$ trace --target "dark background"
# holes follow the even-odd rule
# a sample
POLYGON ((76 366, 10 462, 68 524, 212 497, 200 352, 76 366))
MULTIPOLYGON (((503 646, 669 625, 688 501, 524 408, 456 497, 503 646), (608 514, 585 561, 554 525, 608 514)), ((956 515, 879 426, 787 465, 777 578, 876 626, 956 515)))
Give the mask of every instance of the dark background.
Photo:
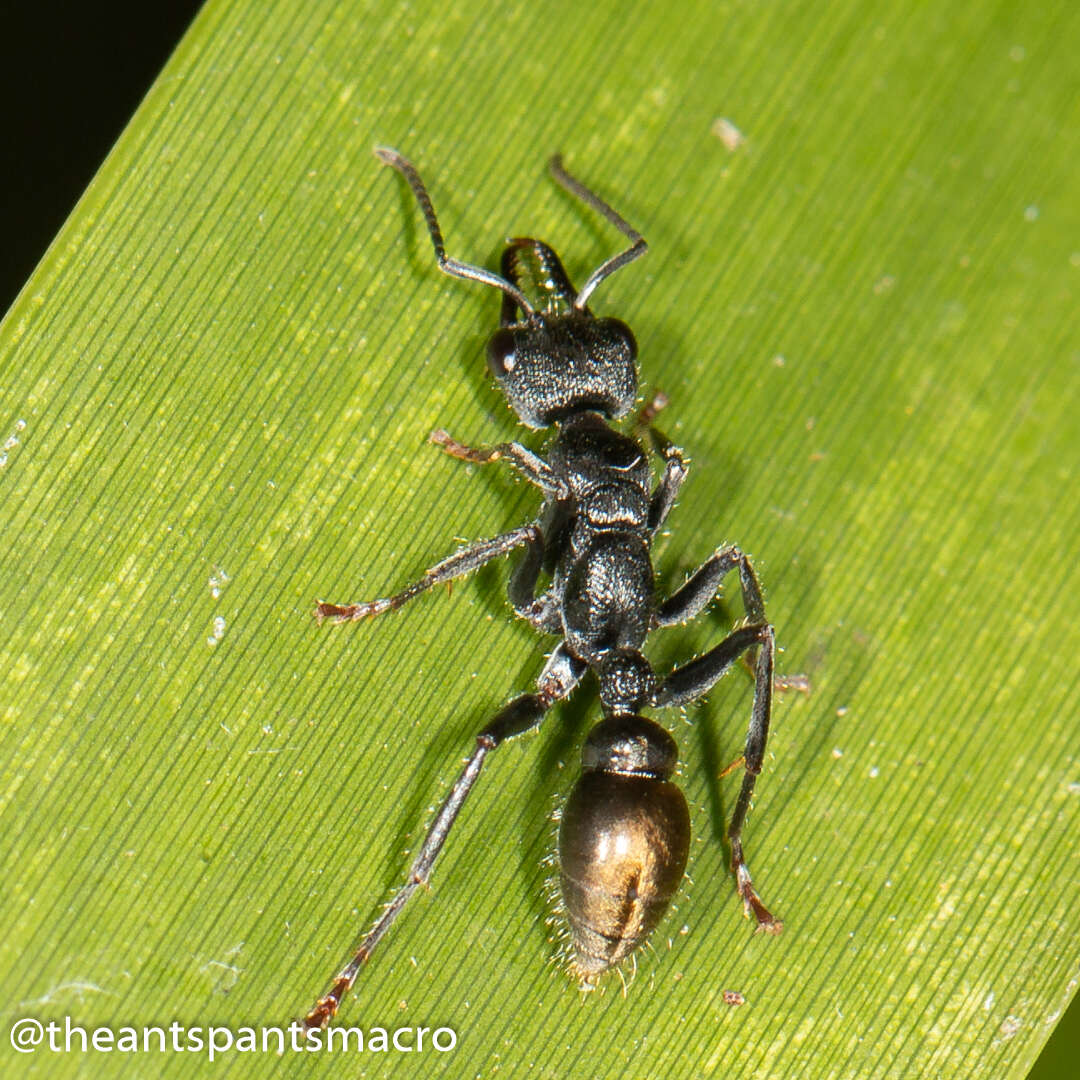
MULTIPOLYGON (((107 0, 96 3, 19 3, 15 0, 0 0, 0 99, 4 108, 4 135, 0 159, 0 219, 3 223, 3 257, 0 261, 0 313, 7 311, 202 4, 194 0, 150 0, 139 5, 107 0)), ((1080 1047, 1080 999, 1078 995, 1030 1075, 1031 1080, 1053 1080, 1080 1075, 1076 1052, 1080 1047)))
POLYGON ((0 313, 6 312, 202 4, 195 0, 146 0, 141 4, 103 0, 95 2, 35 0, 0 0, 0 98, 3 114, 0 160, 0 251, 0 313))

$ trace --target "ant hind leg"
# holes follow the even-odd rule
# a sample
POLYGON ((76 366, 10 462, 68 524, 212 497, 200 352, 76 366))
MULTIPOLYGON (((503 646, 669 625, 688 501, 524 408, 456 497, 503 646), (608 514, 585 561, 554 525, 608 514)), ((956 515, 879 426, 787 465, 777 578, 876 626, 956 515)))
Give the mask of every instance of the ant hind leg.
POLYGON ((552 655, 538 680, 538 692, 520 695, 503 708, 477 735, 475 748, 428 829, 423 843, 410 868, 405 883, 386 906, 375 924, 363 939, 354 956, 335 978, 329 990, 315 1005, 303 1020, 306 1029, 324 1028, 336 1014, 345 995, 353 986, 359 973, 418 887, 425 886, 452 827, 480 774, 487 755, 505 742, 536 729, 552 705, 572 692, 587 668, 560 647, 552 655))

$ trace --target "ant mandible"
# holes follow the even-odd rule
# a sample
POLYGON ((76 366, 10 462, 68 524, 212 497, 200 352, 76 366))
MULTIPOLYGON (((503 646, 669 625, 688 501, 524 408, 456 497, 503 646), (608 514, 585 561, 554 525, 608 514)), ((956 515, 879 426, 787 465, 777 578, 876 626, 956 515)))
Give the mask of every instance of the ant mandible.
POLYGON ((503 293, 501 323, 486 346, 491 371, 521 423, 532 429, 557 428, 545 459, 516 441, 472 449, 438 429, 430 439, 450 455, 478 465, 505 459, 545 495, 536 521, 461 549, 392 597, 342 605, 319 603, 315 615, 344 623, 392 611, 434 586, 473 572, 497 557, 524 548, 509 580, 508 595, 515 612, 542 633, 561 637, 538 678, 537 692, 518 695, 479 732, 475 749, 436 815, 403 884, 332 985, 304 1020, 309 1028, 326 1026, 364 965, 418 887, 425 885, 448 834, 488 757, 500 744, 537 728, 551 705, 567 697, 590 669, 597 678, 603 718, 587 735, 582 754, 582 772, 561 814, 558 849, 562 903, 570 934, 571 972, 589 984, 641 946, 657 925, 684 877, 691 827, 686 799, 672 780, 678 749, 670 733, 640 713, 646 707, 684 706, 706 694, 740 657, 749 661, 755 680, 753 707, 741 764, 745 773, 727 833, 738 892, 759 929, 775 934, 783 929, 754 889, 743 851, 742 830, 766 748, 774 683, 774 634, 752 564, 735 545, 719 549, 668 599, 656 599, 650 548, 688 473, 683 454, 650 423, 662 400, 641 410, 653 449, 663 461, 663 475, 653 490, 648 454, 638 440, 609 426, 630 412, 637 396, 637 342, 626 323, 592 315, 586 303, 602 281, 647 251, 646 240, 610 206, 566 171, 558 155, 549 164, 555 181, 627 236, 631 245, 599 266, 576 291, 553 248, 535 238, 511 238, 502 256, 500 274, 449 258, 428 192, 414 165, 393 149, 379 147, 374 154, 406 179, 424 216, 440 269, 448 275, 489 285, 503 293), (738 569, 746 619, 717 646, 658 680, 641 650, 652 629, 684 623, 704 610, 729 572, 738 569), (534 283, 547 296, 544 311, 534 307, 521 287, 523 257, 531 259, 534 283), (549 587, 537 594, 543 571, 550 573, 549 587))

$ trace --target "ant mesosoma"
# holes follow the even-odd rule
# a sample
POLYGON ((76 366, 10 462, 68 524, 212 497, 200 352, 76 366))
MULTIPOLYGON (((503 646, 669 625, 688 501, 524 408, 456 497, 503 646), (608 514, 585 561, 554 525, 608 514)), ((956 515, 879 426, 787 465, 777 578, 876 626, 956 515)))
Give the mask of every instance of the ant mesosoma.
POLYGON ((657 601, 649 549, 688 473, 683 454, 650 424, 662 399, 643 409, 640 420, 663 464, 663 476, 653 490, 648 455, 636 439, 609 426, 632 410, 637 394, 636 342, 628 326, 616 318, 593 316, 586 303, 605 278, 647 252, 646 240, 610 206, 566 171, 558 155, 549 164, 555 181, 627 236, 631 245, 599 266, 577 292, 552 247, 531 237, 508 240, 499 274, 449 258, 427 189, 414 166, 394 149, 376 148, 376 157, 402 174, 419 204, 443 273, 492 286, 503 294, 501 324, 487 344, 489 366, 515 413, 527 428, 558 430, 545 459, 515 441, 477 450, 458 442, 440 428, 430 439, 451 456, 480 465, 505 459, 544 494, 543 510, 535 522, 463 548, 392 597, 342 606, 320 602, 315 615, 341 622, 374 617, 518 548, 525 551, 509 577, 508 594, 514 611, 542 633, 561 637, 539 677, 536 692, 517 696, 479 731, 475 749, 439 810, 401 887, 327 992, 305 1018, 307 1027, 326 1026, 363 966, 418 887, 426 883, 446 839, 489 754, 506 741, 537 728, 551 705, 567 697, 590 669, 597 678, 603 718, 588 734, 582 753, 582 772, 561 814, 558 849, 563 908, 570 932, 571 972, 588 984, 643 944, 659 922, 683 878, 689 848, 690 822, 686 799, 671 779, 678 758, 675 739, 641 710, 684 705, 702 697, 741 658, 750 663, 756 684, 745 751, 733 765, 745 771, 727 833, 738 891, 759 929, 776 934, 782 929, 754 889, 743 851, 742 830, 765 752, 774 683, 774 634, 752 564, 736 546, 719 549, 669 598, 657 601), (729 572, 738 569, 746 619, 717 646, 658 680, 641 650, 651 630, 686 622, 704 610, 729 572), (522 257, 530 259, 533 284, 547 296, 544 311, 532 305, 522 288, 522 257), (536 595, 540 574, 550 572, 550 586, 536 595))

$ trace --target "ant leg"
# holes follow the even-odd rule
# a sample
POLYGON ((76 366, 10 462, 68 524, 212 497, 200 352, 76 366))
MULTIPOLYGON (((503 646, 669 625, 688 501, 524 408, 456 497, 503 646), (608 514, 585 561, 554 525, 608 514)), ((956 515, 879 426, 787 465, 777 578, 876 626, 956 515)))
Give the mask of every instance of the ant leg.
POLYGON ((688 463, 679 448, 673 444, 660 432, 650 425, 649 432, 655 451, 665 460, 665 472, 650 501, 648 520, 648 528, 654 536, 663 524, 671 510, 688 473, 688 463))
POLYGON ((525 478, 545 492, 559 498, 566 498, 570 495, 565 484, 541 457, 517 442, 503 443, 484 448, 473 448, 456 440, 444 429, 439 428, 430 433, 428 441, 437 446, 451 457, 474 464, 484 465, 505 459, 523 474, 525 478))
POLYGON ((728 836, 732 851, 732 868, 747 916, 754 915, 759 929, 775 934, 782 932, 783 924, 768 911, 756 891, 743 854, 742 831, 758 775, 762 769, 769 728, 773 687, 775 642, 772 626, 763 624, 740 627, 708 653, 674 670, 654 691, 652 703, 658 706, 687 704, 708 692, 745 652, 760 646, 756 662, 755 687, 752 713, 741 763, 745 769, 741 787, 728 830, 728 836))
MULTIPOLYGON (((736 546, 715 552, 668 600, 661 604, 654 618, 654 626, 665 627, 685 623, 700 613, 714 596, 723 578, 735 565, 739 566, 744 605, 748 615, 753 621, 764 621, 764 606, 759 585, 749 561, 736 546)), ((810 683, 807 675, 775 675, 773 689, 780 692, 793 691, 810 693, 810 683)), ((744 664, 752 677, 756 674, 753 661, 744 659, 744 664)))
POLYGON ((669 399, 663 391, 657 390, 650 401, 643 405, 634 421, 634 428, 640 438, 641 432, 648 430, 657 416, 669 403, 669 399))
POLYGON ((681 450, 653 425, 653 420, 668 404, 668 397, 661 391, 657 391, 649 402, 642 406, 634 422, 635 437, 640 440, 647 431, 652 448, 665 462, 665 472, 650 500, 648 526, 651 534, 655 535, 669 514, 688 472, 688 463, 681 450))
POLYGON ((535 321, 536 313, 519 287, 489 270, 461 262, 446 255, 442 233, 428 192, 414 165, 396 150, 388 147, 376 147, 373 152, 379 160, 397 170, 406 180, 416 199, 426 223, 440 270, 450 276, 479 282, 498 289, 520 307, 530 322, 535 321))
POLYGON ((775 644, 771 627, 764 627, 765 635, 757 661, 753 710, 743 756, 745 768, 739 794, 728 830, 728 836, 732 851, 732 869, 736 876, 738 891, 743 899, 745 912, 748 918, 752 913, 759 929, 771 934, 780 934, 784 923, 774 917, 764 905, 755 889, 746 863, 742 845, 742 830, 751 801, 757 777, 762 769, 768 734, 773 686, 775 644))
POLYGON ((656 688, 651 699, 651 704, 660 707, 687 705, 707 694, 719 680, 725 676, 735 663, 746 651, 764 644, 766 637, 772 641, 772 630, 768 623, 741 627, 735 630, 718 645, 701 656, 674 669, 656 688))
POLYGON ((539 526, 532 524, 489 539, 479 541, 455 553, 428 570, 422 578, 391 597, 343 605, 318 602, 315 612, 316 619, 330 618, 339 623, 373 617, 386 611, 396 609, 421 593, 439 584, 473 572, 492 560, 536 539, 541 536, 539 526))
POLYGON ((480 774, 487 755, 507 740, 520 736, 538 727, 550 705, 571 693, 586 669, 585 665, 572 658, 561 645, 552 656, 538 680, 538 693, 520 695, 500 711, 477 736, 475 749, 439 810, 409 871, 406 883, 397 892, 372 928, 363 939, 353 958, 337 975, 326 995, 321 997, 304 1019, 305 1028, 323 1028, 336 1013, 344 996, 354 984, 359 972, 419 886, 426 886, 435 862, 464 803, 480 774))
POLYGON ((750 562, 738 547, 732 546, 715 552, 670 598, 660 605, 654 618, 654 626, 663 627, 684 623, 699 614, 715 595, 723 578, 735 567, 739 567, 744 608, 749 619, 756 624, 765 622, 764 604, 760 588, 750 562))
POLYGON ((606 202, 565 170, 561 156, 557 153, 549 160, 549 168, 553 177, 564 189, 601 215, 632 241, 631 246, 622 252, 610 258, 594 271, 576 297, 573 306, 576 311, 585 311, 588 299, 599 284, 619 269, 648 251, 646 240, 631 226, 606 202))
POLYGON ((530 540, 522 557, 511 572, 508 589, 508 596, 516 614, 530 622, 534 628, 543 633, 557 633, 561 631, 561 620, 550 589, 537 598, 536 585, 545 560, 546 548, 542 532, 535 540, 530 540))

